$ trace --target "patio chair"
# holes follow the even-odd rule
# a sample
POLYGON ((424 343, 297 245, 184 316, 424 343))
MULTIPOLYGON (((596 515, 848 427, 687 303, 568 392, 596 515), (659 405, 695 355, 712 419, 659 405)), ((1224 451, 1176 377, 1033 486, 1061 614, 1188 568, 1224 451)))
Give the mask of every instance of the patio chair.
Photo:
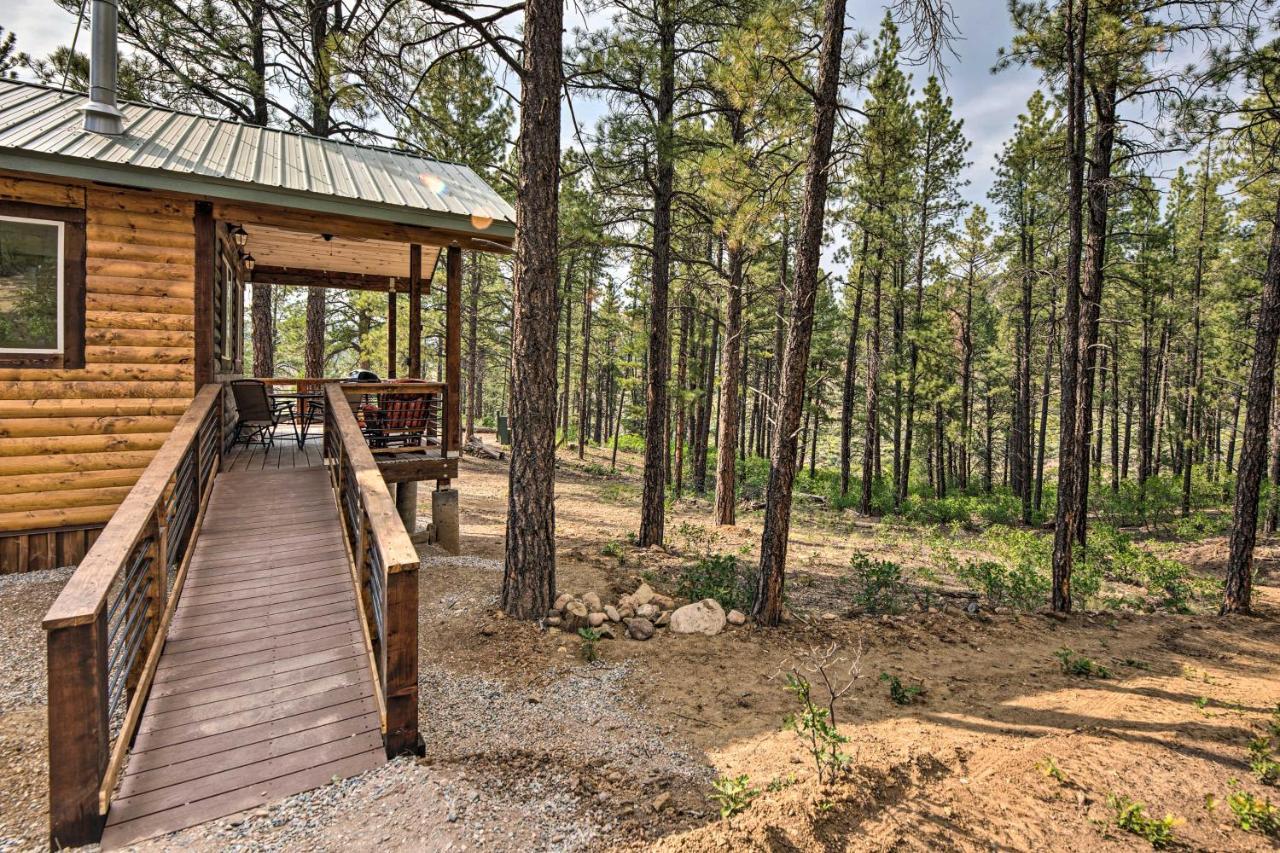
MULTIPOLYGON (((380 448, 403 447, 416 447, 424 445, 424 436, 432 423, 432 399, 425 394, 410 390, 394 390, 380 393, 376 406, 365 412, 366 435, 371 447, 380 448)), ((423 382, 419 380, 399 380, 404 383, 423 382)))
POLYGON ((239 379, 230 382, 237 413, 237 419, 233 434, 232 444, 258 442, 265 448, 273 445, 276 430, 282 422, 288 422, 292 430, 295 443, 299 440, 292 401, 284 400, 274 400, 268 395, 266 384, 256 379, 239 379))

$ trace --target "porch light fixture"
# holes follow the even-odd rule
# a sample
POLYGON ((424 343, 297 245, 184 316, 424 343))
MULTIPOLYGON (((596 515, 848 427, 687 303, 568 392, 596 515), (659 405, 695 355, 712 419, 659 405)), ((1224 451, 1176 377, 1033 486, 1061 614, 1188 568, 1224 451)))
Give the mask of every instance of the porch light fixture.
POLYGON ((247 244, 249 235, 241 225, 237 225, 231 231, 231 235, 237 247, 242 248, 247 244))
POLYGON ((254 257, 250 254, 243 254, 242 260, 244 267, 247 271, 253 271, 256 264, 254 257))

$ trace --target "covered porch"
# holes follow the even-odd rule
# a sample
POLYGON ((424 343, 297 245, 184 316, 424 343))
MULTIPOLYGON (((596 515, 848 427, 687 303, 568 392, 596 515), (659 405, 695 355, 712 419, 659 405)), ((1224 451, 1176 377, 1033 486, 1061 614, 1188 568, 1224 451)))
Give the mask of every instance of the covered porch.
MULTIPOLYGON (((197 358, 208 379, 240 386, 251 372, 246 356, 245 294, 248 285, 318 288, 386 294, 386 362, 357 365, 377 374, 375 381, 336 376, 264 376, 253 378, 264 385, 271 404, 289 412, 268 443, 232 443, 223 470, 243 472, 324 465, 326 386, 340 387, 411 536, 456 551, 458 538, 457 497, 454 489, 461 443, 461 280, 463 251, 509 252, 509 238, 446 229, 376 222, 240 204, 213 203, 210 208, 212 243, 209 287, 196 290, 210 295, 205 322, 197 322, 197 350, 207 350, 209 358, 197 358), (438 358, 432 382, 424 379, 424 306, 435 286, 437 307, 443 297, 443 317, 435 322, 438 358), (420 531, 417 524, 418 482, 433 480, 432 523, 420 531)), ((471 216, 471 225, 480 231, 493 223, 484 216, 471 216)), ((238 412, 229 412, 229 435, 236 436, 238 412)))

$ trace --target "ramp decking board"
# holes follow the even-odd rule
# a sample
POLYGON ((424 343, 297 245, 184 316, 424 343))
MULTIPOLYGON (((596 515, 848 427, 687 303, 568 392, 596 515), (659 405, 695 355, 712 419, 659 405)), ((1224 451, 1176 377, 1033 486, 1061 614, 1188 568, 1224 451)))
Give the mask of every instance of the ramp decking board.
POLYGON ((270 453, 243 451, 232 455, 216 483, 144 714, 108 817, 102 847, 110 849, 222 817, 373 768, 385 761, 379 718, 337 512, 317 448, 278 444, 270 453))

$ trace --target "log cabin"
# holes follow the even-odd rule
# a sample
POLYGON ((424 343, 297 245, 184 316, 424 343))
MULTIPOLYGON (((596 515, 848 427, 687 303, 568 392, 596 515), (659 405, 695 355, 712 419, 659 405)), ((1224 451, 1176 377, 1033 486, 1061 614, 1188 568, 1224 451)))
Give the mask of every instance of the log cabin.
MULTIPOLYGON (((513 209, 469 168, 383 147, 354 144, 232 122, 145 104, 114 104, 111 92, 86 94, 0 79, 0 574, 76 565, 115 512, 203 385, 243 376, 245 281, 381 291, 409 298, 409 377, 421 376, 421 294, 442 255, 448 287, 444 430, 449 448, 457 448, 460 314, 458 287, 461 251, 508 251, 515 234, 513 209)), ((432 479, 447 486, 457 467, 443 463, 401 471, 400 482, 432 479)))

